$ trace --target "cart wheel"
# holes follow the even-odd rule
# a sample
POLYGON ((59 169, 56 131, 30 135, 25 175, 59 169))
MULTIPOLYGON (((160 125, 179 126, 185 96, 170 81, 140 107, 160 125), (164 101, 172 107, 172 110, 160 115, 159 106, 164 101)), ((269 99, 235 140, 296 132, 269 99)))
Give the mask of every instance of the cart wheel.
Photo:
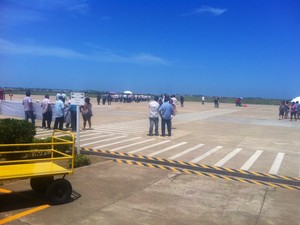
POLYGON ((51 203, 55 205, 60 204, 66 203, 70 198, 72 193, 72 188, 71 184, 68 180, 64 179, 57 179, 48 187, 47 192, 46 194, 51 203))
POLYGON ((54 179, 54 177, 53 176, 50 176, 46 177, 38 177, 32 178, 30 179, 30 183, 32 190, 33 190, 38 193, 45 193, 48 187, 53 183, 54 179))

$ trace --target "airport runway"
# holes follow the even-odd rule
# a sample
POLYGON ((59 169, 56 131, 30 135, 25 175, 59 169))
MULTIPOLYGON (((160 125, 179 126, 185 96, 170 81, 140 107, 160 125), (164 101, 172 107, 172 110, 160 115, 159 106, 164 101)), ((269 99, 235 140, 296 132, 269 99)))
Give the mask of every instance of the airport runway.
MULTIPOLYGON (((76 170, 74 175, 69 178, 78 196, 69 204, 58 206, 51 206, 11 221, 9 224, 70 224, 207 224, 299 224, 300 218, 299 204, 300 200, 300 191, 251 183, 202 176, 181 172, 115 162, 108 159, 76 170)), ((147 136, 149 123, 146 103, 133 103, 129 104, 113 103, 112 106, 94 106, 93 130, 80 131, 80 143, 82 148, 106 151, 113 151, 143 156, 203 165, 219 168, 226 168, 299 179, 300 175, 300 143, 299 139, 300 121, 295 122, 278 120, 278 107, 249 105, 248 107, 236 107, 232 104, 221 104, 219 109, 215 109, 212 104, 186 103, 185 108, 178 108, 178 114, 173 118, 172 137, 147 136)), ((15 194, 0 194, 0 219, 9 217, 44 204, 30 189, 26 180, 4 185, 4 189, 13 190, 15 194)), ((37 137, 45 137, 51 135, 51 131, 37 129, 37 137)), ((97 162, 95 158, 101 156, 91 156, 97 162)))
MULTIPOLYGON (((190 112, 176 115, 173 120, 174 129, 172 129, 173 137, 147 136, 147 132, 149 124, 148 119, 142 119, 118 122, 101 125, 94 125, 92 130, 80 131, 80 147, 102 150, 115 151, 127 153, 131 153, 149 156, 154 156, 166 159, 175 159, 179 161, 198 163, 215 166, 246 170, 285 176, 293 176, 300 177, 300 166, 299 161, 295 160, 299 154, 293 143, 297 142, 297 135, 292 134, 293 132, 284 134, 283 130, 300 129, 300 121, 294 122, 277 120, 276 113, 271 120, 259 118, 235 118, 229 115, 240 113, 248 109, 232 107, 231 108, 209 109, 205 111, 195 112, 190 112), (274 133, 274 129, 278 129, 278 134, 281 135, 280 139, 270 137, 270 133, 274 133), (205 129, 206 126, 211 126, 215 124, 216 130, 210 133, 212 128, 205 129), (242 136, 241 132, 251 133, 251 136, 242 136), (231 131, 225 129, 229 123, 232 126, 231 131), (261 136, 255 136, 256 129, 263 135, 261 136), (295 137, 295 140, 288 140, 290 135, 295 137), (217 140, 223 138, 224 144, 217 140)), ((40 138, 50 136, 52 131, 48 130, 38 129, 36 137, 40 138)), ((250 108, 249 111, 255 110, 250 108)))

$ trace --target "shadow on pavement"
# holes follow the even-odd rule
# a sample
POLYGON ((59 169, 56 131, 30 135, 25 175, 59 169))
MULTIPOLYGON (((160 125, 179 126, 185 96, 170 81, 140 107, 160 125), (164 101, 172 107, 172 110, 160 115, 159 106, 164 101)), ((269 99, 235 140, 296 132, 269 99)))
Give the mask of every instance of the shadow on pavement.
MULTIPOLYGON (((24 191, 14 192, 7 194, 0 194, 0 213, 16 210, 31 208, 47 204, 49 204, 49 203, 45 195, 41 194, 39 194, 31 190, 28 190, 24 191)), ((79 193, 73 190, 70 200, 65 204, 67 204, 76 200, 80 198, 81 196, 79 193)))

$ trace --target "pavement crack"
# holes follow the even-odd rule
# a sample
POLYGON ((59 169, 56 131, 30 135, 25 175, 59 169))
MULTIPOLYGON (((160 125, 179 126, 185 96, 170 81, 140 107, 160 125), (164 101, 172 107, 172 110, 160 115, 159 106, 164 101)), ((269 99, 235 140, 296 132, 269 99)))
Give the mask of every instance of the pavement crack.
POLYGON ((133 210, 139 212, 145 213, 149 215, 158 216, 156 217, 165 218, 161 215, 153 212, 147 211, 149 210, 144 210, 136 208, 130 207, 125 207, 128 209, 133 210))
MULTIPOLYGON (((146 189, 150 186, 154 185, 164 179, 166 178, 164 177, 162 178, 160 178, 153 181, 149 183, 143 187, 133 192, 131 192, 126 195, 111 202, 106 205, 103 206, 92 211, 96 212, 100 210, 100 211, 106 208, 116 204, 117 203, 121 201, 123 201, 127 199, 133 195, 138 193, 141 192, 146 189)), ((138 210, 136 209, 134 208, 134 210, 138 210)), ((145 212, 147 212, 146 210, 145 212)), ((148 213, 150 213, 149 211, 148 213)), ((153 215, 155 215, 154 213, 153 215)))
POLYGON ((262 203, 260 209, 259 213, 257 217, 255 225, 258 225, 261 215, 263 209, 266 199, 267 195, 270 190, 269 186, 268 188, 267 186, 264 194, 262 203))
POLYGON ((171 174, 168 178, 171 182, 177 179, 182 173, 180 172, 176 172, 178 173, 171 174))

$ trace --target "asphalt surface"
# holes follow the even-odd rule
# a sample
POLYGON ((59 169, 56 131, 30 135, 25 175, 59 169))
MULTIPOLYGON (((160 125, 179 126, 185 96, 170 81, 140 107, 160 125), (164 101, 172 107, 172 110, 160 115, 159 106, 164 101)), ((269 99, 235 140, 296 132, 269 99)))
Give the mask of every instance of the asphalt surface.
MULTIPOLYGON (((6 183, 0 188, 13 191, 12 193, 0 193, 0 221, 11 219, 7 224, 31 224, 35 225, 52 224, 180 224, 238 225, 242 224, 261 225, 300 225, 300 192, 288 189, 204 176, 142 166, 120 163, 98 156, 91 156, 92 165, 76 169, 74 175, 66 177, 73 185, 73 195, 69 203, 56 206, 48 206, 45 198, 31 191, 28 180, 6 183), (47 206, 39 210, 39 206, 47 206)), ((173 118, 172 137, 148 136, 147 103, 135 103, 127 104, 115 103, 111 106, 97 106, 93 100, 93 130, 81 131, 80 136, 82 148, 101 149, 162 158, 213 166, 217 165, 223 168, 239 169, 244 168, 248 171, 294 177, 298 179, 300 174, 300 142, 299 137, 300 121, 278 120, 278 107, 250 105, 246 107, 236 107, 230 104, 220 104, 220 108, 215 109, 212 104, 186 103, 184 108, 178 108, 178 114, 173 118)), ((37 137, 49 136, 48 131, 38 129, 37 137)))

